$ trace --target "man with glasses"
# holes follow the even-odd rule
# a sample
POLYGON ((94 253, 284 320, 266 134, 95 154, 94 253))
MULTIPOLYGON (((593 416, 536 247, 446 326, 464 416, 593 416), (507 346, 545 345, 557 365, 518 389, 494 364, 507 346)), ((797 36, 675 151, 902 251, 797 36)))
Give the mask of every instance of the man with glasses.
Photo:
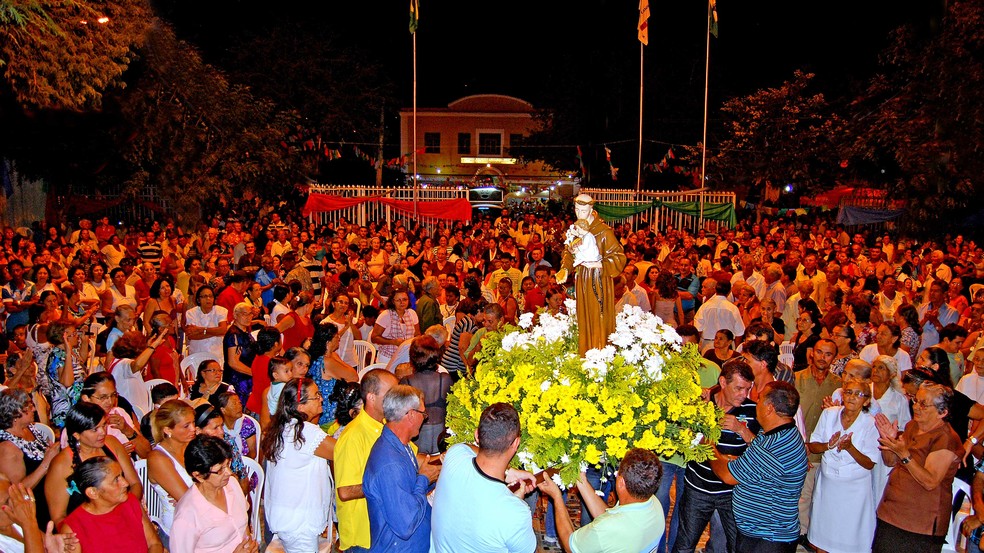
POLYGON ((367 502, 371 540, 375 550, 414 553, 427 553, 430 543, 431 508, 427 499, 427 492, 440 473, 440 462, 418 462, 416 447, 411 441, 417 435, 427 418, 422 391, 410 386, 398 385, 390 389, 383 398, 382 407, 386 423, 372 448, 365 468, 362 488, 367 502))

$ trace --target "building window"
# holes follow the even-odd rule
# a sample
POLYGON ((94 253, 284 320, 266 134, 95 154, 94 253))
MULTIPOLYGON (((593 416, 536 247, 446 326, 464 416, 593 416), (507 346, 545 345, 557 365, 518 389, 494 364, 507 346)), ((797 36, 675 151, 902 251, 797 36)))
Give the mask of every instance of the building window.
POLYGON ((479 133, 479 150, 478 154, 482 156, 502 156, 502 135, 499 133, 479 133))
POLYGON ((440 133, 434 132, 428 132, 424 134, 425 153, 440 153, 441 145, 441 137, 440 133))
POLYGON ((458 154, 467 155, 471 154, 471 133, 458 133, 458 154))

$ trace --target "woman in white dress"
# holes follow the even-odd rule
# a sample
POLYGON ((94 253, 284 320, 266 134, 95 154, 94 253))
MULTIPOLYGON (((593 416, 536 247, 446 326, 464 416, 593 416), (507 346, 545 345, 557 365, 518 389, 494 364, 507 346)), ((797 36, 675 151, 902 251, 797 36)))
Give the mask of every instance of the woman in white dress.
MULTIPOLYGON (((899 373, 896 358, 885 355, 876 358, 872 366, 871 382, 872 396, 873 403, 877 403, 882 413, 901 431, 911 419, 908 400, 904 394, 898 377, 899 373)), ((879 503, 885 487, 891 469, 883 464, 880 454, 875 459, 876 466, 874 467, 872 477, 875 505, 879 503)))
POLYGON ((872 490, 871 475, 875 457, 879 455, 877 430, 872 416, 867 412, 870 404, 871 391, 865 383, 850 380, 842 388, 844 405, 831 407, 824 410, 808 444, 809 452, 823 454, 815 486, 808 538, 818 550, 831 553, 858 553, 870 550, 875 528, 875 507, 872 490))
POLYGON ((333 459, 335 439, 327 435, 316 423, 322 411, 322 398, 315 383, 309 378, 295 378, 285 384, 269 428, 263 435, 262 447, 263 458, 268 459, 264 500, 265 511, 270 531, 277 534, 287 553, 310 553, 319 550, 319 537, 331 524, 332 504, 335 492, 328 461, 333 459))
POLYGON ((188 348, 189 354, 204 352, 213 353, 217 359, 223 359, 223 339, 228 328, 228 311, 223 307, 215 305, 215 294, 212 288, 206 285, 198 289, 195 296, 197 306, 185 312, 185 335, 188 340, 188 348))

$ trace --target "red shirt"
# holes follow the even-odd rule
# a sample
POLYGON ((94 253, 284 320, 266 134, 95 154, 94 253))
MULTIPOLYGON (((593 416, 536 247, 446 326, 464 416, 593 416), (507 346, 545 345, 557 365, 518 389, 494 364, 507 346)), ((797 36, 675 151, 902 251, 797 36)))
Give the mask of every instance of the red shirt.
POLYGON ((161 378, 167 380, 180 389, 178 378, 179 356, 175 350, 175 343, 174 338, 169 336, 152 354, 148 367, 151 368, 156 364, 156 375, 152 375, 152 378, 161 378))
POLYGON ((282 346, 284 351, 296 346, 302 346, 304 341, 313 337, 314 327, 309 318, 306 322, 295 312, 291 311, 286 316, 293 319, 293 325, 283 333, 283 342, 282 346))
POLYGON ((525 307, 524 312, 531 313, 536 313, 537 309, 545 306, 545 295, 539 287, 535 287, 525 294, 525 307))
POLYGON ((148 545, 144 534, 142 518, 143 512, 140 501, 130 493, 127 500, 108 513, 101 515, 91 514, 82 507, 77 508, 63 521, 62 526, 68 526, 76 535, 84 551, 91 553, 130 551, 148 551, 148 545))
POLYGON ((232 285, 225 287, 215 300, 215 304, 227 309, 228 313, 226 321, 233 322, 234 309, 237 304, 245 301, 244 295, 238 292, 232 285))
POLYGON ((259 413, 262 407, 262 396, 271 384, 271 380, 268 371, 268 369, 271 358, 263 353, 255 356, 251 364, 252 380, 252 388, 245 407, 252 413, 259 413))

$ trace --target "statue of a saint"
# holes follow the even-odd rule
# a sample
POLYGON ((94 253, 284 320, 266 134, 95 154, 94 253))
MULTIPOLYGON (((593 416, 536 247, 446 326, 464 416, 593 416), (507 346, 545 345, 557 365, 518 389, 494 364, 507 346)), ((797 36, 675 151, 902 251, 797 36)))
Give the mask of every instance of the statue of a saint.
POLYGON ((582 356, 589 349, 606 347, 609 335, 615 331, 615 304, 613 288, 613 278, 621 273, 627 261, 622 247, 611 228, 601 220, 593 209, 594 200, 588 194, 581 194, 575 198, 575 210, 578 220, 569 230, 560 270, 556 276, 558 284, 566 281, 569 272, 574 271, 577 309, 576 315, 579 332, 579 350, 582 356))

